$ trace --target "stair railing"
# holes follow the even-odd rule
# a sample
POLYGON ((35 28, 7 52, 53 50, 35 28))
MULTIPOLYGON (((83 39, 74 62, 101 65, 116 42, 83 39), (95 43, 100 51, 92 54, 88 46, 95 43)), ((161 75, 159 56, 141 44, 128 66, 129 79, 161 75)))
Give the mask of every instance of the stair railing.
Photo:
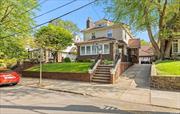
POLYGON ((119 54, 117 55, 116 55, 113 66, 110 72, 111 72, 111 82, 112 84, 115 83, 118 78, 120 70, 119 72, 119 68, 121 60, 121 55, 119 54))
POLYGON ((102 58, 102 55, 100 53, 96 58, 92 65, 91 65, 89 70, 90 78, 90 82, 94 74, 96 69, 101 62, 102 58))

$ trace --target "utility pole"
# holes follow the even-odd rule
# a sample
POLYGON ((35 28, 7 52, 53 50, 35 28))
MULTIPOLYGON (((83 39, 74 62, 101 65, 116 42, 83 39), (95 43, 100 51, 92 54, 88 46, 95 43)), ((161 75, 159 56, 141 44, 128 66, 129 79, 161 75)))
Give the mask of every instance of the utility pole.
POLYGON ((41 47, 40 50, 40 72, 39 85, 40 87, 42 84, 42 63, 43 55, 43 51, 41 47))

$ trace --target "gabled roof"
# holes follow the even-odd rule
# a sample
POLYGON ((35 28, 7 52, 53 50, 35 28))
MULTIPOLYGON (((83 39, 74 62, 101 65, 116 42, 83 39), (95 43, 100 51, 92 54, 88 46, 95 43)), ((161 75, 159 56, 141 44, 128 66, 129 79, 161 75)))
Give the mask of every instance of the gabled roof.
POLYGON ((140 43, 140 39, 129 39, 128 44, 129 48, 140 48, 141 47, 140 43))
POLYGON ((141 46, 140 50, 139 51, 139 56, 141 57, 154 56, 154 52, 152 47, 150 46, 141 46))

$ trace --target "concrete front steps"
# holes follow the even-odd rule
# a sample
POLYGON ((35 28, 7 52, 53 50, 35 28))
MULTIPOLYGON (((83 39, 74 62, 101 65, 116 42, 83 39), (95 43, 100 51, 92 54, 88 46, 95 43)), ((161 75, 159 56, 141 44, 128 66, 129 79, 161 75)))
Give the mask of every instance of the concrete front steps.
POLYGON ((104 65, 102 64, 98 66, 96 70, 94 75, 93 76, 91 81, 93 82, 102 83, 110 83, 111 79, 110 77, 111 77, 110 71, 113 66, 111 65, 104 65))

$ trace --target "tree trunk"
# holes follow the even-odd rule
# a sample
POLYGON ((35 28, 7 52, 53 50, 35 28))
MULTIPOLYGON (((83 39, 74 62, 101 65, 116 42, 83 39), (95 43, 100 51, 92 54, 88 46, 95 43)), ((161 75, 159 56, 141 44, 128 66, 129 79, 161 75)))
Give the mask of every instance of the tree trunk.
POLYGON ((167 43, 164 41, 167 41, 162 38, 158 38, 160 39, 160 53, 161 51, 160 59, 163 60, 164 59, 165 47, 166 49, 165 45, 166 47, 165 43, 167 43))
POLYGON ((151 24, 147 24, 146 28, 148 33, 149 38, 151 43, 154 48, 155 52, 155 54, 158 58, 158 60, 161 56, 161 53, 157 43, 156 42, 153 37, 152 31, 150 25, 151 24))
POLYGON ((164 58, 169 59, 170 59, 170 53, 172 41, 170 40, 168 40, 166 44, 166 46, 164 54, 164 58))

